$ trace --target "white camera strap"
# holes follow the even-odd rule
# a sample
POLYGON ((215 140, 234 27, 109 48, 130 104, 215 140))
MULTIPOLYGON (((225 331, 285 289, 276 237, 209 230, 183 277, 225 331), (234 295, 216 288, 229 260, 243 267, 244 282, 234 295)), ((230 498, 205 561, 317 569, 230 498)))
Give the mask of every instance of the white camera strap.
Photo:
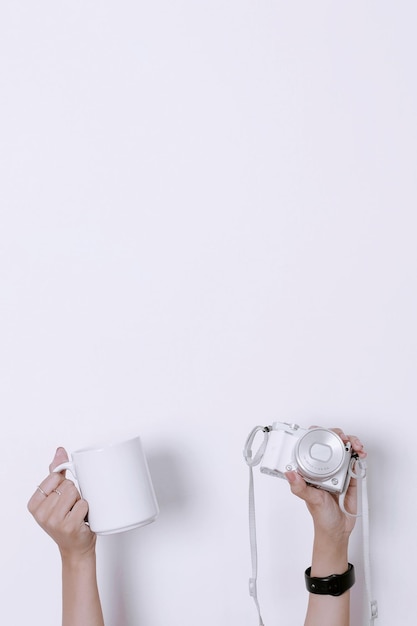
POLYGON ((259 620, 259 626, 264 626, 257 594, 257 545, 256 528, 255 505, 254 488, 253 467, 259 464, 262 459, 268 440, 268 433, 271 427, 256 426, 249 435, 246 441, 244 449, 244 457, 249 469, 249 528, 252 570, 252 575, 249 581, 249 594, 254 600, 257 609, 259 620), (254 456, 252 450, 253 442, 257 433, 262 431, 264 434, 264 439, 254 456))
POLYGON ((358 517, 362 518, 363 563, 364 571, 365 584, 368 601, 369 615, 369 625, 373 626, 375 620, 378 616, 378 607, 377 602, 373 597, 371 585, 370 550, 369 543, 369 505, 367 489, 367 464, 366 460, 352 457, 348 472, 350 477, 345 487, 339 498, 339 504, 342 511, 349 516, 358 517), (361 511, 359 515, 354 515, 350 513, 345 509, 344 502, 346 492, 352 477, 358 480, 358 486, 360 483, 361 499, 361 511), (357 466, 359 469, 359 473, 355 472, 357 466))
MULTIPOLYGON (((344 489, 339 498, 339 506, 344 513, 353 517, 362 517, 364 575, 369 607, 369 625, 374 626, 374 620, 378 617, 377 601, 372 599, 370 563, 369 532, 369 506, 367 490, 367 464, 365 460, 352 458, 348 472, 349 476, 344 489), (356 515, 348 512, 345 508, 344 503, 345 497, 351 478, 359 479, 361 486, 361 513, 356 515), (353 472, 356 464, 359 468, 359 473, 353 472)), ((272 426, 256 426, 249 435, 246 441, 243 454, 249 469, 249 527, 252 571, 252 575, 249 581, 249 592, 255 603, 259 619, 259 626, 264 626, 261 615, 260 606, 257 594, 257 544, 254 488, 253 467, 259 464, 262 459, 268 440, 268 434, 272 426), (264 432, 263 441, 254 455, 252 452, 252 445, 258 432, 264 432)))

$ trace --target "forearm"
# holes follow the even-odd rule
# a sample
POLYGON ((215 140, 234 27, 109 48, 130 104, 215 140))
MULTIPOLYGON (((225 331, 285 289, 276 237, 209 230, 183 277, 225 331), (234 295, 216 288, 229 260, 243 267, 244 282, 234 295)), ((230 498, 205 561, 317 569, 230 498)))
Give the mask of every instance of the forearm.
MULTIPOLYGON (((330 582, 333 586, 328 585, 329 581, 308 581, 312 584, 316 582, 318 586, 310 588, 307 612, 304 626, 349 626, 350 618, 350 596, 349 589, 354 581, 354 570, 348 568, 348 546, 349 538, 355 524, 355 515, 357 504, 357 486, 355 478, 351 480, 345 498, 345 505, 352 515, 348 515, 340 509, 339 499, 336 494, 308 485, 299 473, 291 470, 285 474, 293 493, 306 502, 308 509, 312 516, 314 525, 314 539, 310 577, 326 578, 334 574, 339 576, 346 575, 330 582), (339 590, 347 589, 342 594, 337 596, 331 595, 335 590, 334 583, 339 590), (322 595, 314 592, 320 588, 326 592, 322 595)), ((367 454, 361 441, 355 436, 345 435, 341 429, 332 429, 345 444, 350 443, 352 452, 360 459, 365 459, 367 454)))
POLYGON ((96 561, 95 552, 79 558, 62 557, 63 607, 63 611, 62 626, 104 626, 104 622, 103 618, 98 589, 96 575, 96 561))
MULTIPOLYGON (((309 598, 305 626, 349 626, 350 616, 350 592, 347 591, 340 596, 322 595, 310 593, 309 598)), ((314 539, 311 569, 311 577, 326 577, 332 574, 343 574, 348 568, 348 537, 344 537, 338 541, 331 541, 328 536, 320 536, 317 532, 314 539)))

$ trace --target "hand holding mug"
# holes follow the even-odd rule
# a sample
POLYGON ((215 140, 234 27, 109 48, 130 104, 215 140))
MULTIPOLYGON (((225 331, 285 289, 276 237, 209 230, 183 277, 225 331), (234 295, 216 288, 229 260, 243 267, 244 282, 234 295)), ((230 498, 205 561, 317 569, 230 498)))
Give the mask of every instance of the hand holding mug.
POLYGON ((85 522, 88 511, 88 503, 82 499, 79 492, 72 481, 65 478, 64 474, 54 471, 61 463, 68 461, 68 456, 64 448, 58 448, 49 469, 50 473, 37 488, 28 503, 28 509, 38 523, 51 537, 57 543, 62 556, 82 556, 95 550, 96 536, 85 522))

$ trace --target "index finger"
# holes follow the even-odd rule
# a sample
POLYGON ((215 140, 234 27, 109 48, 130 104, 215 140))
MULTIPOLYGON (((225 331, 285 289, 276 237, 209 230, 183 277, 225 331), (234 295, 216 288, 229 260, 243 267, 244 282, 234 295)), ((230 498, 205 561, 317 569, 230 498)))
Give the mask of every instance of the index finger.
POLYGON ((46 499, 66 478, 60 473, 54 473, 52 472, 42 481, 33 494, 28 503, 27 507, 29 511, 33 514, 37 509, 46 499))

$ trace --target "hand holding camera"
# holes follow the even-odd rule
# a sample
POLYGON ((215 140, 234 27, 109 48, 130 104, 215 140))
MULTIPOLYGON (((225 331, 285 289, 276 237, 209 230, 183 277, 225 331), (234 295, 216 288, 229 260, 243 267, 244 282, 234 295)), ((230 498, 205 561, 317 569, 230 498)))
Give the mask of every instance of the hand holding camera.
POLYGON ((270 430, 260 466, 261 473, 288 479, 292 492, 305 500, 307 505, 315 520, 319 520, 328 527, 336 527, 340 530, 352 530, 356 513, 356 476, 355 465, 357 460, 366 458, 366 453, 361 442, 357 437, 345 435, 341 429, 328 429, 320 427, 302 428, 295 424, 275 422, 270 430))
POLYGON ((247 463, 252 467, 259 464, 261 473, 287 479, 294 494, 306 501, 309 510, 313 515, 315 522, 321 520, 320 526, 348 531, 353 529, 357 513, 356 492, 356 478, 365 476, 365 459, 367 454, 360 440, 354 436, 348 436, 339 428, 330 429, 314 426, 307 429, 294 424, 283 422, 274 422, 272 426, 255 428, 248 437, 244 453, 247 463), (264 442, 253 456, 251 448, 254 438, 259 430, 264 432, 264 442))
MULTIPOLYGON (((317 489, 315 485, 310 484, 298 471, 286 471, 284 477, 288 480, 292 493, 305 501, 308 509, 314 520, 315 530, 323 535, 330 536, 337 540, 346 538, 354 528, 357 510, 357 481, 353 478, 349 480, 344 498, 344 509, 351 514, 346 515, 339 505, 340 494, 332 490, 327 491, 325 487, 317 489)), ((366 458, 367 454, 363 445, 357 437, 345 435, 341 429, 334 429, 334 431, 345 444, 350 444, 350 449, 352 453, 352 460, 356 457, 361 460, 366 458)))
POLYGON ((314 540, 311 566, 305 571, 306 587, 310 593, 306 624, 323 623, 323 607, 329 615, 329 623, 349 623, 349 595, 345 593, 355 582, 354 566, 348 562, 348 548, 349 536, 355 525, 356 517, 361 516, 363 536, 364 570, 369 606, 370 624, 378 615, 377 601, 372 598, 370 579, 368 511, 368 501, 366 483, 366 452, 358 437, 345 435, 341 429, 328 429, 316 426, 306 429, 294 424, 275 421, 272 426, 256 426, 248 436, 244 449, 244 457, 249 469, 249 522, 252 564, 252 576, 249 581, 249 590, 258 611, 259 623, 263 624, 257 593, 257 546, 253 468, 259 464, 262 473, 287 479, 293 494, 305 501, 314 523, 314 540), (359 516, 357 512, 357 479, 361 479, 361 491, 362 501, 359 516), (254 440, 261 431, 264 439, 256 452, 251 451, 254 440), (337 603, 326 601, 329 596, 342 596, 337 603))

